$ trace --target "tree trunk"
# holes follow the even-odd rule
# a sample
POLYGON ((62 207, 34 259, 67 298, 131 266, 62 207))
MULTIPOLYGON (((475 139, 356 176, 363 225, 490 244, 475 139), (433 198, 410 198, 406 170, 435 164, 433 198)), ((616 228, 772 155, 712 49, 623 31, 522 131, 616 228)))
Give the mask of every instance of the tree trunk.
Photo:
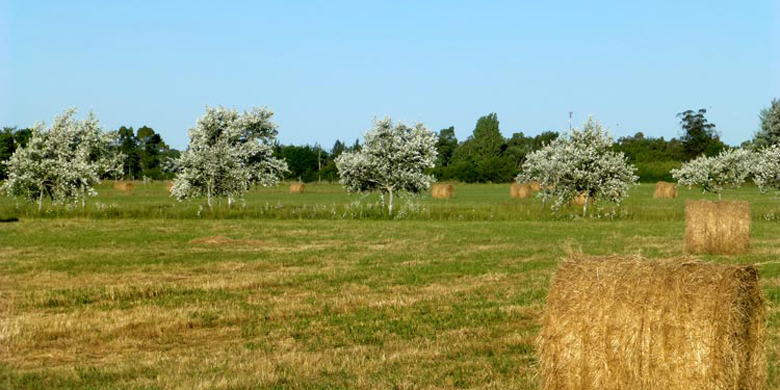
POLYGON ((212 210, 213 212, 213 208, 212 191, 211 186, 208 186, 207 189, 207 203, 211 211, 212 210))
POLYGON ((389 192, 389 197, 388 206, 389 214, 392 215, 393 211, 393 206, 394 194, 392 189, 391 189, 387 192, 389 192))
POLYGON ((588 193, 585 198, 584 204, 583 207, 583 219, 586 215, 589 202, 590 196, 588 193))
POLYGON ((42 209, 42 201, 44 196, 44 192, 43 189, 41 189, 38 200, 38 211, 40 212, 42 209))
POLYGON ((86 206, 86 190, 84 185, 81 186, 82 198, 82 210, 85 210, 86 206))
POLYGON ((228 207, 230 210, 233 206, 233 204, 234 202, 232 197, 228 197, 228 207))
POLYGON ((721 192, 718 192, 718 198, 719 202, 721 199, 722 201, 721 192))

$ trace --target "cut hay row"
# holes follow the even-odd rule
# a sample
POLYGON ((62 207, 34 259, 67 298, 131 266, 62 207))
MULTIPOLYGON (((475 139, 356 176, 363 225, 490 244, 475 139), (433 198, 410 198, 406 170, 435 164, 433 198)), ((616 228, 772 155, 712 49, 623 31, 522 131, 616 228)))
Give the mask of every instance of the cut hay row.
POLYGON ((554 276, 542 320, 542 329, 537 339, 540 381, 544 390, 625 389, 723 389, 758 390, 764 388, 767 377, 767 362, 764 348, 766 319, 766 310, 760 289, 758 272, 755 267, 704 263, 687 259, 649 260, 638 258, 593 258, 575 256, 566 260, 554 276))
POLYGON ((665 198, 669 198, 673 199, 678 197, 678 191, 676 183, 672 183, 661 181, 656 183, 654 194, 653 193, 653 198, 663 199, 665 198))
POLYGON ((437 183, 432 186, 432 197, 439 199, 451 199, 454 195, 454 187, 452 184, 444 183, 437 183))
POLYGON ((685 216, 686 214, 685 251, 689 253, 734 254, 744 254, 749 252, 750 246, 750 202, 738 201, 719 201, 715 202, 704 200, 698 201, 686 201, 685 216))
POLYGON ((132 182, 126 181, 115 181, 113 185, 113 189, 124 192, 130 192, 134 189, 134 185, 132 182))
POLYGON ((289 193, 292 194, 303 194, 305 191, 305 187, 306 187, 305 183, 301 182, 296 182, 298 183, 292 183, 289 188, 289 193))

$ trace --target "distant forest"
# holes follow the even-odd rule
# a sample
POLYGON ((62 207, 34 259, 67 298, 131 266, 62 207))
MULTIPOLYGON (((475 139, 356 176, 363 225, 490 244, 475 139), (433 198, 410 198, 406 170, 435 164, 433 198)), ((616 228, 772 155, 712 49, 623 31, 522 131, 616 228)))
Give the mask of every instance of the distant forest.
MULTIPOLYGON (((491 113, 478 119, 472 134, 464 140, 457 140, 454 126, 438 131, 438 160, 433 173, 439 181, 454 180, 471 183, 480 182, 509 183, 516 177, 527 154, 538 149, 558 136, 559 132, 547 131, 535 136, 526 136, 521 131, 506 139, 501 133, 497 114, 491 113)), ((618 138, 612 148, 627 155, 629 162, 635 165, 641 181, 673 180, 668 171, 701 154, 714 155, 729 147, 721 141, 714 124, 707 122, 705 109, 695 111, 690 110, 676 114, 680 120, 681 137, 668 139, 647 136, 642 132, 618 138)), ((170 179, 174 173, 165 170, 167 159, 178 157, 180 152, 169 147, 155 130, 146 126, 137 128, 122 126, 117 131, 116 149, 125 155, 123 179, 140 179, 145 177, 153 180, 170 179)), ((329 150, 317 145, 274 145, 275 155, 287 161, 290 171, 285 179, 308 181, 338 181, 338 175, 335 160, 342 152, 360 148, 359 140, 349 144, 338 139, 329 150)), ((26 128, 4 127, 0 133, 0 181, 8 175, 4 163, 18 147, 24 147, 32 131, 26 128)), ((779 103, 774 99, 771 108, 761 111, 762 126, 753 140, 744 143, 742 147, 761 146, 767 142, 771 128, 763 129, 766 117, 779 103)))

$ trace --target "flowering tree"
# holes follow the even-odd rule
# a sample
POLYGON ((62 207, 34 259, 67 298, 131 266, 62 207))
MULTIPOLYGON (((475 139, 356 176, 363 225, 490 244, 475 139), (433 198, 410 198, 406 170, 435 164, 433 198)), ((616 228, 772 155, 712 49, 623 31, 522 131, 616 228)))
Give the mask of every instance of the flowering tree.
POLYGON ((753 180, 762 192, 765 192, 772 188, 780 191, 780 145, 776 144, 755 152, 755 157, 752 161, 752 166, 753 180))
POLYGON ((521 181, 538 181, 542 188, 542 197, 556 199, 552 207, 557 209, 569 203, 576 197, 584 194, 583 217, 587 214, 588 206, 591 200, 596 199, 619 203, 628 195, 628 189, 639 179, 635 174, 636 168, 628 163, 623 153, 610 150, 614 141, 601 124, 589 118, 581 130, 576 129, 554 140, 543 148, 528 155, 516 180, 521 181))
POLYGON ((420 123, 410 127, 402 123, 393 124, 390 118, 375 120, 372 129, 366 133, 361 150, 342 153, 336 161, 341 183, 350 191, 364 192, 377 190, 388 194, 388 210, 392 215, 394 196, 398 191, 405 191, 415 193, 426 190, 435 179, 431 174, 427 174, 425 170, 434 167, 437 156, 436 146, 437 136, 420 123))
POLYGON ((179 172, 170 193, 180 200, 197 197, 206 196, 208 205, 212 210, 214 198, 227 197, 230 205, 236 197, 240 197, 255 183, 265 186, 276 185, 287 169, 287 164, 282 160, 273 157, 272 145, 277 134, 276 125, 270 121, 273 111, 257 107, 241 113, 234 109, 207 107, 205 115, 198 119, 196 126, 189 131, 190 142, 187 150, 168 168, 179 172))
POLYGON ((754 155, 750 151, 743 149, 728 149, 715 156, 709 157, 703 155, 685 163, 678 169, 671 170, 672 176, 681 185, 689 187, 699 187, 704 192, 716 193, 719 200, 724 187, 739 188, 751 174, 753 170, 754 155))
POLYGON ((13 196, 22 196, 30 200, 37 201, 39 210, 42 208, 43 199, 47 197, 56 202, 80 201, 85 208, 87 195, 96 196, 94 185, 99 184, 102 177, 122 173, 122 156, 110 149, 116 134, 103 132, 96 117, 91 112, 85 120, 75 120, 76 109, 68 109, 63 115, 55 117, 52 127, 46 129, 44 124, 36 124, 32 130, 32 136, 26 147, 17 150, 8 162, 9 177, 2 187, 7 194, 13 196))

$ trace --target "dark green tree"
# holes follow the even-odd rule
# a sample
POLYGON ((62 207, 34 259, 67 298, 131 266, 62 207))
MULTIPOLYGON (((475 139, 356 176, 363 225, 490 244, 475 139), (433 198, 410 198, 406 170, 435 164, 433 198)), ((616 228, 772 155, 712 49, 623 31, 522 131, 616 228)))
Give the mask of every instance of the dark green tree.
POLYGON ((689 110, 676 114, 680 120, 680 124, 684 133, 681 138, 685 159, 688 160, 695 158, 703 154, 709 156, 716 155, 726 147, 720 139, 715 129, 715 124, 709 123, 705 117, 706 109, 700 109, 697 111, 689 110))
POLYGON ((458 146, 458 141, 455 134, 455 128, 451 126, 451 127, 440 130, 436 147, 438 153, 437 162, 437 166, 442 167, 446 167, 450 165, 455 151, 458 146))
POLYGON ((331 150, 330 155, 331 159, 334 160, 346 150, 346 145, 342 142, 340 140, 336 140, 331 150))
POLYGON ((125 157, 123 163, 123 171, 124 177, 132 179, 141 176, 140 154, 138 148, 138 141, 132 127, 121 126, 117 132, 118 136, 117 141, 117 148, 125 157))

